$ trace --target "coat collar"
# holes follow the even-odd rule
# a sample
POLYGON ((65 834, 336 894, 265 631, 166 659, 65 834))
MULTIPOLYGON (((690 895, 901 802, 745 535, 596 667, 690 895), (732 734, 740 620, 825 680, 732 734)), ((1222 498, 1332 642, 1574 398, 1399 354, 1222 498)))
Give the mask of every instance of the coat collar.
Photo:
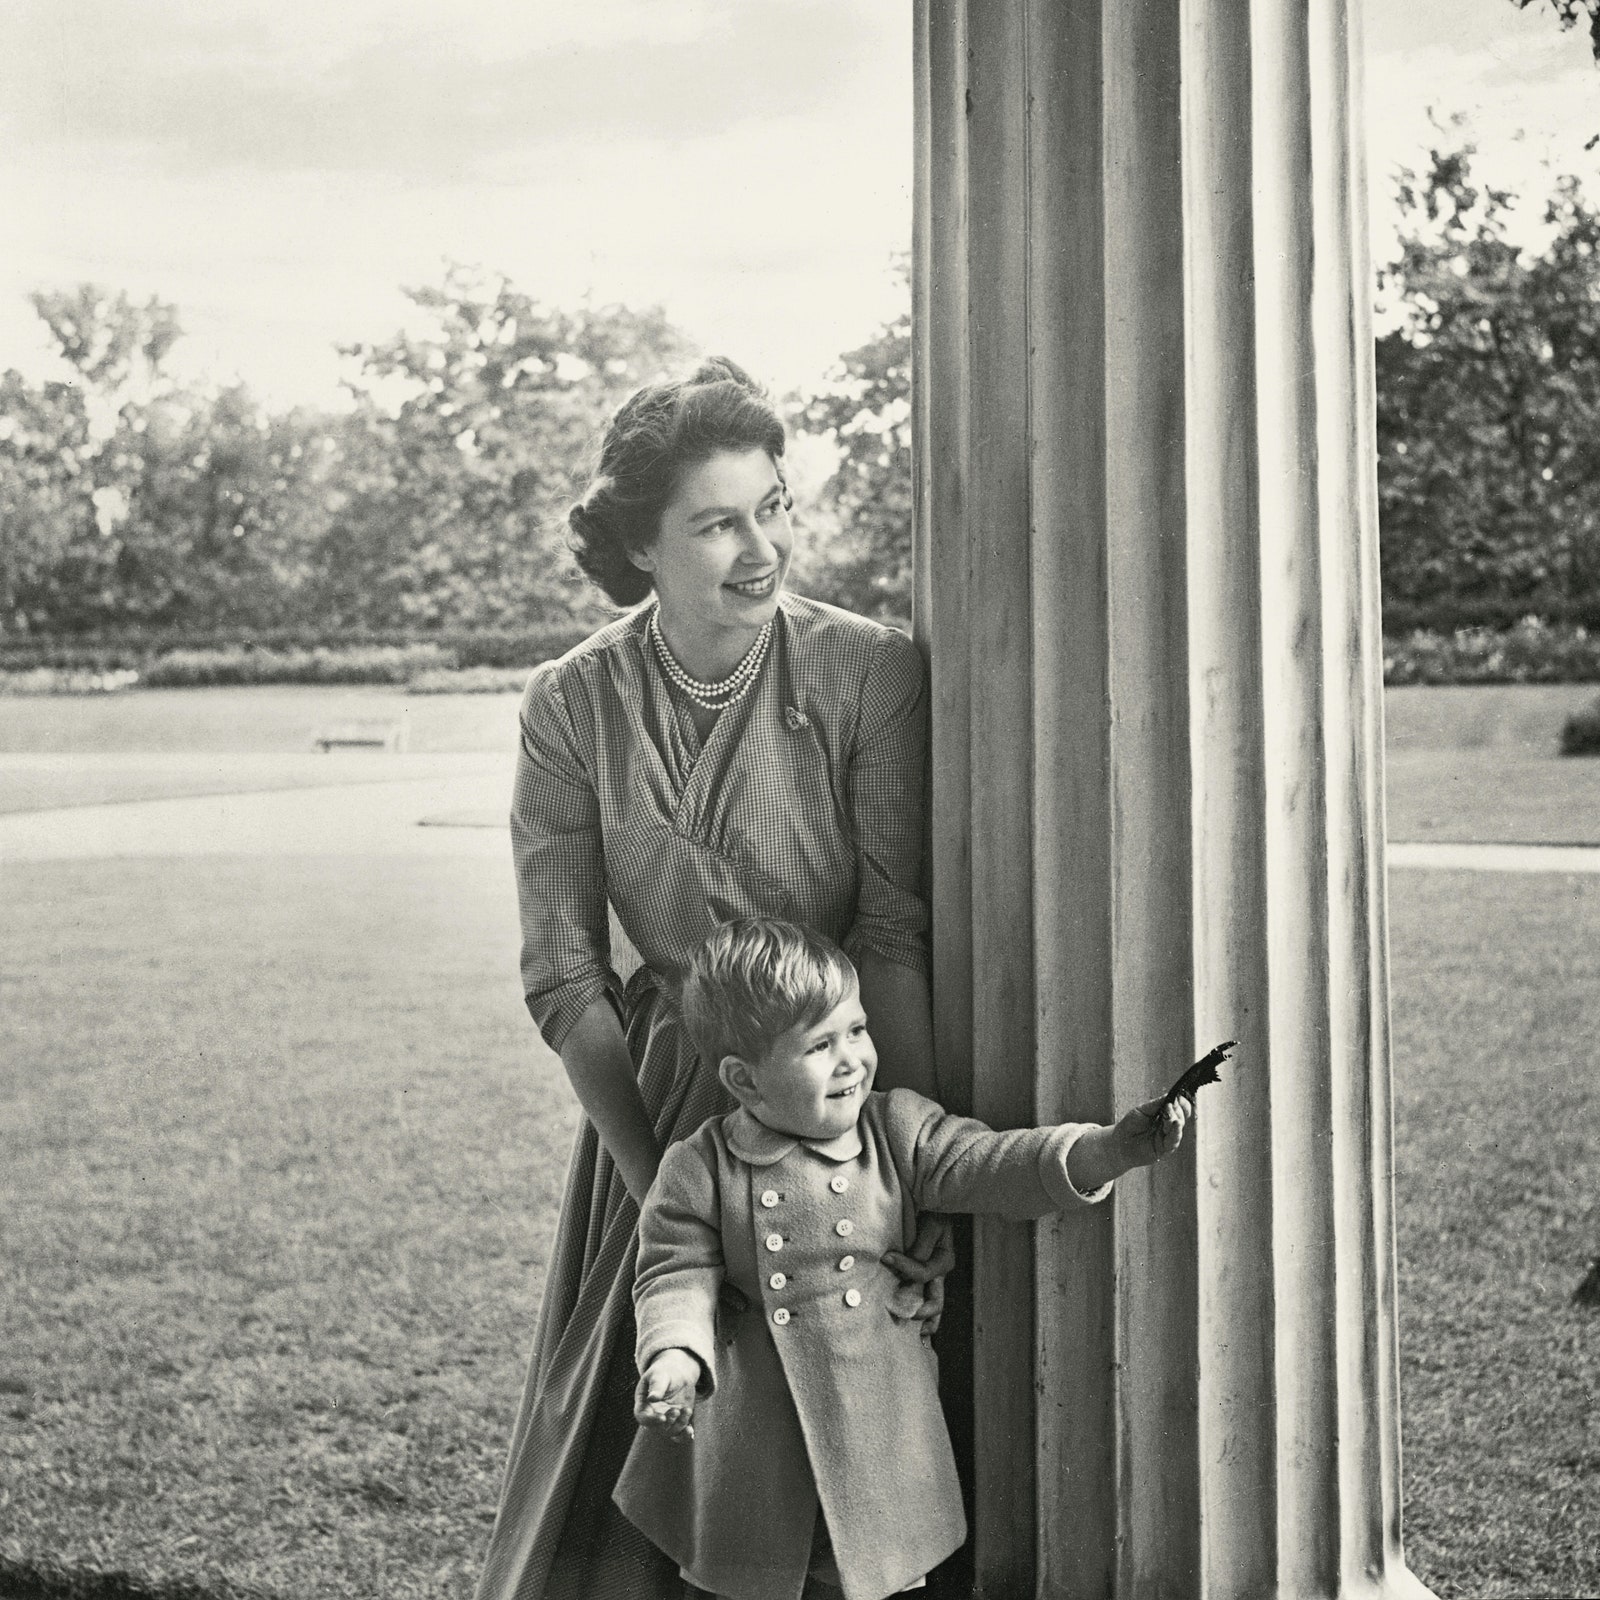
POLYGON ((740 1159, 754 1166, 768 1166, 782 1159, 798 1147, 803 1147, 816 1154, 836 1163, 854 1159, 863 1149, 858 1123, 834 1139, 821 1141, 803 1139, 768 1128, 742 1106, 726 1118, 724 1126, 726 1141, 731 1152, 740 1159))

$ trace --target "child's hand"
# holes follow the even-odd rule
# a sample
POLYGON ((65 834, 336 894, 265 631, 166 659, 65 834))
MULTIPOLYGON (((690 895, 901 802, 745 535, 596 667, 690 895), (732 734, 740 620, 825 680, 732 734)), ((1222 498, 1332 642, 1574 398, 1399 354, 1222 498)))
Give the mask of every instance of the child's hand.
POLYGON ((1194 1111, 1193 1102, 1181 1096, 1168 1104, 1158 1098, 1135 1108, 1124 1115, 1116 1126, 1117 1138, 1124 1145, 1130 1167, 1152 1165, 1179 1147, 1187 1121, 1194 1111))
POLYGON ((670 1348, 655 1356, 637 1384, 634 1399, 634 1417, 641 1426, 664 1429, 669 1439, 675 1441, 693 1437, 692 1419, 701 1369, 698 1359, 687 1350, 670 1348))

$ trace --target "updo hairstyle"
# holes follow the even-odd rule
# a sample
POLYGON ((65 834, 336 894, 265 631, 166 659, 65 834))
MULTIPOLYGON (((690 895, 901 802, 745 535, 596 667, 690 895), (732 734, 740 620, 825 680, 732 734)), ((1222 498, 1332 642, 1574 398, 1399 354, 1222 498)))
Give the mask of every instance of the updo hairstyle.
MULTIPOLYGON (((723 451, 766 450, 784 483, 782 462, 786 441, 785 427, 761 388, 741 367, 724 357, 707 358, 688 378, 642 387, 623 403, 605 428, 596 469, 581 499, 569 510, 570 544, 580 569, 617 605, 626 607, 646 599, 653 586, 651 575, 633 564, 630 554, 650 547, 659 535, 662 513, 674 494, 682 471, 723 451)), ((785 506, 791 504, 785 482, 785 506)))

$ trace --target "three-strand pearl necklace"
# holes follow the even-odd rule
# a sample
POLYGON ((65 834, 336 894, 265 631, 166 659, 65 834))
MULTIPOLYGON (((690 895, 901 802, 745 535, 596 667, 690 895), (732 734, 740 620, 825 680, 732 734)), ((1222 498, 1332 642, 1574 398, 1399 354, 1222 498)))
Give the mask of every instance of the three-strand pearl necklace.
POLYGON ((770 618, 763 626, 748 651, 731 673, 720 681, 706 682, 694 678, 687 673, 672 654, 661 631, 658 608, 652 612, 648 629, 658 662, 670 681, 692 702, 706 710, 721 711, 739 702, 755 683, 770 642, 773 624, 770 618))

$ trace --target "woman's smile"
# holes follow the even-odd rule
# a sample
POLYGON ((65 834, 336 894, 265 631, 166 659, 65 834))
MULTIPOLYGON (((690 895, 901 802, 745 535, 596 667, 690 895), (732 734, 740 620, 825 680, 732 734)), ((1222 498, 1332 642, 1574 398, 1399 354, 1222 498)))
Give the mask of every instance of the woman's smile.
POLYGON ((723 586, 738 594, 753 599, 765 599, 772 595, 778 586, 779 570, 775 568, 760 577, 736 581, 731 580, 723 586))

